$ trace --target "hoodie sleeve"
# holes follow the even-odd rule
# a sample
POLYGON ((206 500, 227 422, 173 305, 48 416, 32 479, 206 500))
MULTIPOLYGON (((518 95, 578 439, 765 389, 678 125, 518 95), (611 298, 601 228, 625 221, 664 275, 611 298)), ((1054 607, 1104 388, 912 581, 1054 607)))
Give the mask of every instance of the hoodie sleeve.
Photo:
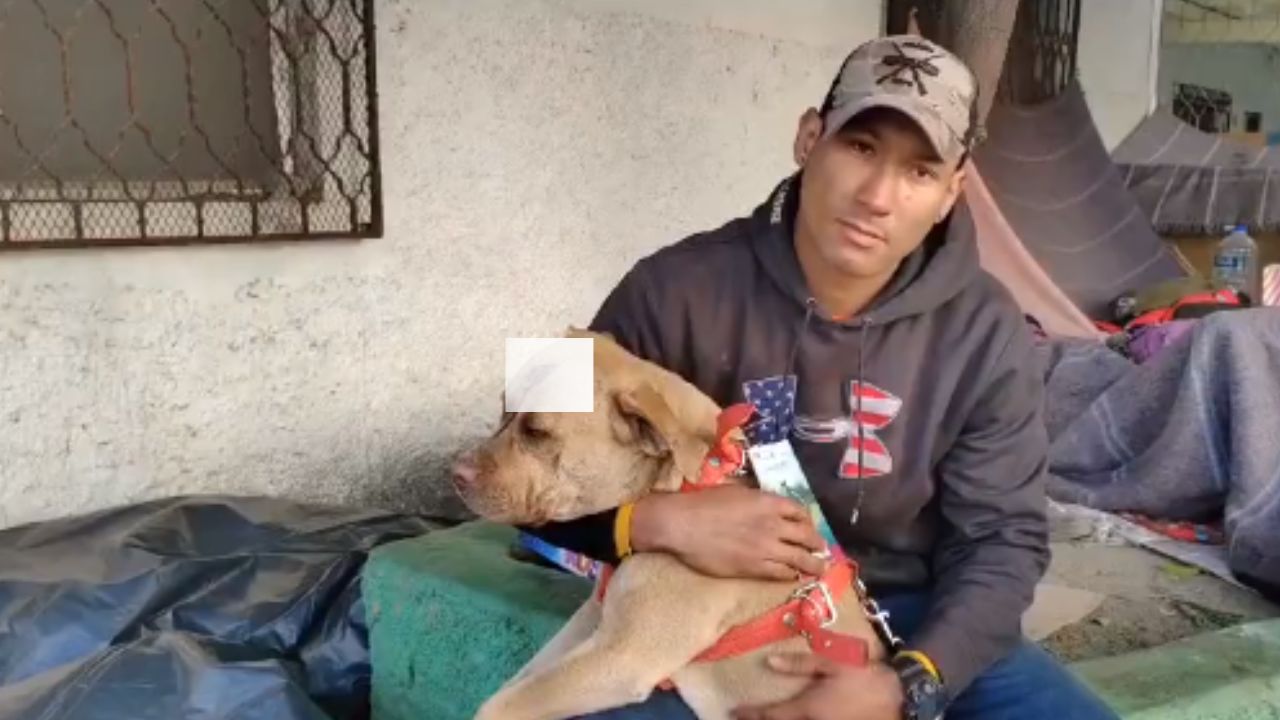
POLYGON ((924 652, 936 665, 953 699, 978 676, 1015 647, 1022 637, 1022 617, 1047 566, 1049 554, 1045 491, 1048 445, 1041 404, 1043 386, 1029 333, 1016 331, 989 370, 978 399, 951 450, 942 459, 938 468, 940 488, 940 533, 934 557, 935 584, 932 608, 914 638, 907 638, 910 647, 924 652))
MULTIPOLYGON (((601 305, 589 327, 592 331, 610 334, 624 348, 642 358, 663 364, 660 329, 653 303, 655 299, 644 276, 644 262, 642 261, 626 274, 601 305)), ((619 560, 613 536, 617 510, 611 509, 603 512, 564 522, 552 522, 536 527, 525 527, 521 529, 549 543, 609 564, 616 564, 619 560)))

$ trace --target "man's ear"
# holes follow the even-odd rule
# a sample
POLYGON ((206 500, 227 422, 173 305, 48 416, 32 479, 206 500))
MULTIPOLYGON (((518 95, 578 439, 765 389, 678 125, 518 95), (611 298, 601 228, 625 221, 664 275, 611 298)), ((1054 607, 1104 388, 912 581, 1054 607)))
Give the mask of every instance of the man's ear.
POLYGON ((633 440, 643 452, 654 457, 670 457, 673 471, 666 477, 659 478, 654 489, 661 490, 676 490, 685 478, 696 479, 700 473, 704 450, 700 445, 695 434, 682 424, 673 411, 671 406, 657 389, 649 383, 643 383, 633 388, 615 394, 620 426, 615 429, 624 440, 633 440))
POLYGON ((938 213, 937 222, 941 222, 950 213, 962 192, 965 179, 968 162, 967 162, 954 172, 948 182, 947 193, 942 204, 939 209, 938 213))
POLYGON ((803 167, 808 160, 815 146, 822 136, 823 128, 823 120, 815 108, 810 107, 802 115, 799 120, 793 147, 793 154, 794 160, 798 166, 803 167))
POLYGON ((918 8, 912 6, 909 12, 906 33, 907 34, 923 37, 923 34, 919 25, 918 14, 918 8))

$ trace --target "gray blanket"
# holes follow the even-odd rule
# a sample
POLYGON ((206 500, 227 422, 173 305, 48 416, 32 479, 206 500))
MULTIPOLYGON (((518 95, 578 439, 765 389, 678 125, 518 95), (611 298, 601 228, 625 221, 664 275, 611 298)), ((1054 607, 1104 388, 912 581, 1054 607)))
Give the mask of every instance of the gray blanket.
POLYGON ((1049 493, 1054 499, 1111 511, 1135 511, 1166 519, 1224 519, 1230 569, 1243 581, 1274 593, 1280 586, 1280 309, 1263 308, 1216 313, 1197 322, 1196 327, 1141 366, 1098 342, 1055 339, 1044 343, 1047 423, 1051 440, 1049 493))

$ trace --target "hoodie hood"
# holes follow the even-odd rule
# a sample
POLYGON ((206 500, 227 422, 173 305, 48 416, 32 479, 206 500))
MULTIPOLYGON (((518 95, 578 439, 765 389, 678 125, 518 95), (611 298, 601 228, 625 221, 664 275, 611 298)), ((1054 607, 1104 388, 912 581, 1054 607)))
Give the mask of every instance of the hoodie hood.
POLYGON ((881 324, 928 312, 950 301, 978 279, 980 269, 977 250, 972 233, 952 233, 952 224, 968 221, 966 215, 952 211, 945 220, 934 227, 921 245, 905 257, 890 281, 865 312, 855 317, 837 321, 818 310, 794 249, 794 229, 799 203, 801 174, 797 173, 782 181, 752 216, 750 230, 752 249, 768 277, 789 297, 827 321, 848 326, 881 324))

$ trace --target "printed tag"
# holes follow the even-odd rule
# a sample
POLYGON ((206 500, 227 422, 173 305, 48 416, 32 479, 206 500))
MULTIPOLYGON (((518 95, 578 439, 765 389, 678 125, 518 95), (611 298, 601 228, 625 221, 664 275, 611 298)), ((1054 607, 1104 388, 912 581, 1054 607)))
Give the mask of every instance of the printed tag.
POLYGON ((789 441, 785 439, 776 442, 751 446, 747 451, 756 477, 762 489, 791 498, 807 508, 819 533, 834 550, 840 546, 816 499, 789 441))

